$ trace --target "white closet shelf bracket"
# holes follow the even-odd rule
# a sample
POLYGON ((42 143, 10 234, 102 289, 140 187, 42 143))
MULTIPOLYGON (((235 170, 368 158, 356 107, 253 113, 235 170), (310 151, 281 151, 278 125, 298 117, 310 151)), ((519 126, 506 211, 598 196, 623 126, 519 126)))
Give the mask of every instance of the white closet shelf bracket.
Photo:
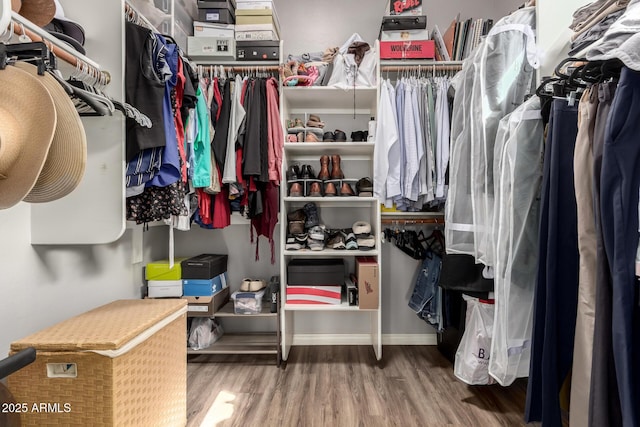
POLYGON ((76 51, 44 30, 27 19, 15 12, 11 11, 10 18, 12 22, 10 30, 19 35, 24 31, 31 40, 37 42, 43 42, 51 51, 55 56, 75 67, 87 67, 92 74, 100 77, 99 80, 107 85, 111 80, 111 76, 108 72, 101 69, 100 65, 84 55, 76 51))

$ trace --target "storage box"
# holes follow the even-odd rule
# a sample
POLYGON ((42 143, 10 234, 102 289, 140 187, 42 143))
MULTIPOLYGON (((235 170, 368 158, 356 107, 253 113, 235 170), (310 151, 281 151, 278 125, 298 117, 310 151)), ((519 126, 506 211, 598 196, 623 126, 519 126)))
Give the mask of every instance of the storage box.
POLYGON ((236 41, 236 59, 240 61, 269 60, 279 60, 280 52, 280 43, 277 41, 236 41))
POLYGON ((208 22, 230 24, 234 24, 236 19, 234 11, 230 9, 212 9, 209 8, 205 9, 198 9, 198 20, 208 22))
POLYGON ((262 302, 266 289, 264 288, 257 292, 247 292, 237 291, 232 294, 232 298, 234 301, 234 310, 235 314, 259 314, 262 310, 262 302))
POLYGON ((183 291, 182 280, 151 280, 147 282, 148 296, 150 298, 181 297, 183 291))
POLYGON ((145 270, 145 280, 182 280, 182 273, 181 262, 187 258, 176 258, 174 261, 174 266, 170 268, 169 265, 169 260, 164 260, 152 262, 147 264, 145 270))
POLYGON ((383 17, 381 28, 381 31, 391 31, 410 30, 427 29, 427 17, 423 15, 424 16, 387 16, 383 17))
POLYGON ((229 288, 227 287, 211 296, 189 296, 182 298, 188 302, 187 310, 190 317, 209 317, 214 315, 223 306, 229 301, 229 288))
POLYGON ((206 22, 194 21, 193 25, 194 37, 206 37, 229 38, 234 38, 235 32, 235 24, 218 24, 206 22))
POLYGON ((182 263, 182 279, 211 279, 227 271, 227 267, 228 255, 224 254, 203 254, 186 259, 182 263))
POLYGON ((258 9, 265 9, 270 10, 274 9, 273 2, 270 0, 264 0, 260 1, 239 1, 236 7, 237 10, 258 9))
POLYGON ((413 41, 426 40, 431 39, 428 30, 424 29, 420 29, 418 30, 410 30, 388 31, 382 31, 380 37, 380 41, 413 41))
POLYGON ((389 0, 389 15, 422 15, 422 0, 389 0))
POLYGON ((275 31, 271 30, 264 31, 235 31, 235 40, 238 41, 257 41, 255 40, 278 41, 279 37, 275 31))
POLYGON ((435 55, 435 42, 432 40, 415 40, 411 41, 380 41, 380 55, 381 59, 432 59, 435 55))
POLYGON ((234 37, 188 37, 187 48, 188 57, 199 58, 213 58, 221 60, 234 60, 236 50, 234 37))
POLYGON ((226 272, 211 279, 183 279, 182 283, 184 296, 211 296, 227 286, 227 277, 226 272))
POLYGON ((341 286, 286 286, 286 302, 289 304, 324 304, 337 305, 341 304, 342 288, 341 286))
POLYGON ((17 401, 26 404, 30 409, 21 415, 23 426, 165 426, 186 425, 186 371, 186 301, 179 299, 144 299, 140 300, 119 300, 66 320, 11 344, 11 355, 30 346, 38 350, 35 362, 8 376, 8 386, 17 401), (48 411, 30 410, 35 406, 39 408, 46 403, 48 411))
POLYGON ((295 259, 290 261, 287 266, 287 285, 291 285, 332 286, 342 286, 344 282, 345 272, 344 260, 339 258, 322 258, 318 259, 295 259))
POLYGON ((379 273, 377 260, 373 257, 356 257, 356 274, 358 285, 358 291, 359 309, 378 309, 379 305, 379 273))
POLYGON ((200 9, 205 9, 209 8, 216 9, 229 9, 236 10, 236 4, 235 0, 224 0, 220 1, 202 0, 197 0, 197 7, 200 9))

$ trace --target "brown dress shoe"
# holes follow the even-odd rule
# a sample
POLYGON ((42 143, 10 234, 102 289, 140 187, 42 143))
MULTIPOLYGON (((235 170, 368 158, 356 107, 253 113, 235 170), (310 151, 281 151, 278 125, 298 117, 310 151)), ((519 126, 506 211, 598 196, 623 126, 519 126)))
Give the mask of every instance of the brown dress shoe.
POLYGON ((340 195, 345 197, 354 196, 355 194, 351 186, 347 182, 343 182, 342 187, 341 185, 340 195))
POLYGON ((297 141, 299 142, 303 142, 304 140, 304 132, 298 132, 297 135, 297 141))
POLYGON ((307 132, 305 139, 305 142, 319 142, 319 140, 317 136, 312 132, 307 132))
POLYGON ((328 182, 325 186, 325 196, 328 197, 332 197, 337 195, 337 190, 335 184, 332 182, 328 182))
POLYGON ((330 160, 329 156, 325 155, 321 156, 320 161, 321 168, 318 174, 318 179, 324 180, 328 180, 330 178, 329 165, 330 160))
POLYGON ((330 175, 332 180, 333 179, 344 179, 344 175, 341 169, 340 165, 341 159, 339 155, 332 155, 331 158, 332 166, 330 175))
POLYGON ((289 193, 290 197, 302 197, 303 195, 303 189, 301 184, 296 182, 291 185, 289 193))
POLYGON ((322 197, 322 191, 321 186, 319 182, 313 182, 310 187, 309 194, 310 197, 322 197))

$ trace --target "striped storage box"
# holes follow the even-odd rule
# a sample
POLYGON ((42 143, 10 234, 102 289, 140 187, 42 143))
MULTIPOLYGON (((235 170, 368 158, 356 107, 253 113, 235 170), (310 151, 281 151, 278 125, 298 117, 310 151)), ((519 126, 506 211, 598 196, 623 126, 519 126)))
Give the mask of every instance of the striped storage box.
POLYGON ((337 305, 341 304, 341 286, 295 286, 289 285, 286 289, 286 300, 287 304, 330 304, 337 305))
POLYGON ((8 377, 8 386, 18 403, 26 403, 28 411, 21 416, 24 426, 185 426, 186 419, 186 299, 145 299, 116 301, 67 320, 11 344, 11 354, 31 346, 37 349, 36 361, 8 377))

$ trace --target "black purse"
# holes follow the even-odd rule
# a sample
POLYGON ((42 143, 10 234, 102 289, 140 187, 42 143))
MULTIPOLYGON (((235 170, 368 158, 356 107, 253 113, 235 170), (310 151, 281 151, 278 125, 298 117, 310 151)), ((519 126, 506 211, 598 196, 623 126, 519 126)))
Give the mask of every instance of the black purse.
POLYGON ((482 273, 485 266, 482 264, 476 264, 473 256, 464 254, 445 254, 442 261, 439 286, 444 289, 466 292, 494 292, 494 280, 484 278, 482 273))

